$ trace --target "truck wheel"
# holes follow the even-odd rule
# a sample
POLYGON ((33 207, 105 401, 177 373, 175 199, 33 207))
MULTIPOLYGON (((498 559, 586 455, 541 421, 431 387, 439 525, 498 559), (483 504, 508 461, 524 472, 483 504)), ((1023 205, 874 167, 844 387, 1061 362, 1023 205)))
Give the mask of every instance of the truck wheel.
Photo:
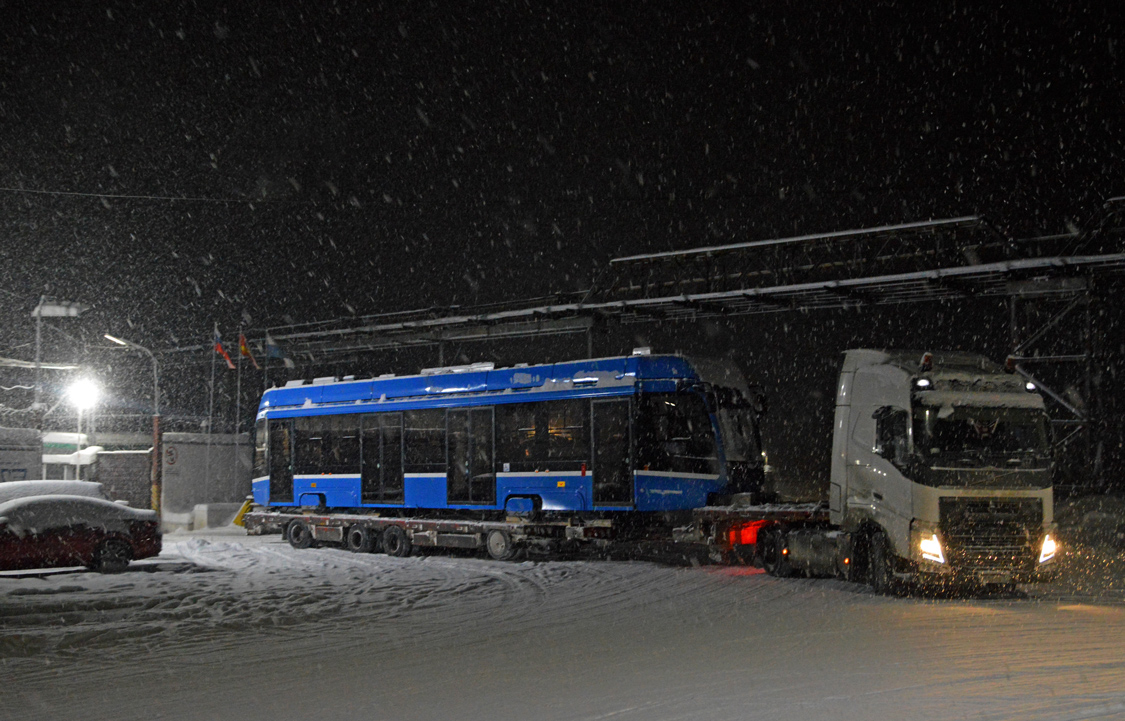
POLYGON ((872 535, 869 542, 868 555, 868 580, 875 593, 883 595, 890 595, 897 594, 898 586, 892 567, 892 559, 888 540, 884 532, 880 531, 872 535))
POLYGON ((514 551, 510 536, 507 532, 498 529, 494 529, 488 532, 486 539, 486 547, 489 554, 493 559, 501 561, 511 559, 514 555, 514 551))
POLYGON ((758 541, 764 570, 770 575, 777 577, 788 577, 792 572, 785 552, 785 543, 784 534, 778 529, 766 529, 759 532, 758 541))
POLYGON ((375 536, 368 528, 358 524, 348 527, 345 538, 345 544, 348 550, 358 553, 369 553, 373 552, 375 545, 375 536))
POLYGON ((311 529, 306 521, 299 520, 294 520, 289 525, 286 532, 287 538, 291 546, 297 549, 305 549, 310 548, 313 544, 313 537, 311 529))
POLYGON ((384 530, 382 537, 382 545, 384 550, 388 555, 401 558, 408 557, 412 550, 412 544, 404 529, 401 526, 391 525, 384 530))

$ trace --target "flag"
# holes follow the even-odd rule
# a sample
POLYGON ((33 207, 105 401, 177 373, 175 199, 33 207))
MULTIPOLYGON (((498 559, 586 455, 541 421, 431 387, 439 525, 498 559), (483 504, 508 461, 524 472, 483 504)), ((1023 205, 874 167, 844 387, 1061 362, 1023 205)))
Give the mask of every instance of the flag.
POLYGON ((239 351, 241 355, 249 358, 254 368, 260 370, 258 363, 252 354, 249 348, 244 334, 240 333, 239 336, 239 351))
POLYGON ((295 363, 286 355, 284 351, 271 336, 267 333, 265 341, 267 358, 277 358, 282 360, 283 364, 286 368, 295 368, 295 363))
POLYGON ((218 353, 223 358, 230 369, 234 369, 236 367, 227 351, 223 348, 220 334, 216 323, 214 330, 214 352, 218 353))

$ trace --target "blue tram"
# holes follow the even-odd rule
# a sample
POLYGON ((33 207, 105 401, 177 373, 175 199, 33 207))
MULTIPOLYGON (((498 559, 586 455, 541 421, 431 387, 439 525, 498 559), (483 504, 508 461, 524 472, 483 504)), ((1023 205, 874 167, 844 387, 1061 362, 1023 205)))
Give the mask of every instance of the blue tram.
POLYGON ((317 507, 341 509, 442 509, 491 513, 671 511, 701 507, 717 494, 757 491, 762 481, 757 397, 733 364, 667 355, 636 354, 622 357, 496 369, 487 364, 428 369, 415 376, 297 380, 264 393, 256 419, 253 501, 265 507, 317 507))

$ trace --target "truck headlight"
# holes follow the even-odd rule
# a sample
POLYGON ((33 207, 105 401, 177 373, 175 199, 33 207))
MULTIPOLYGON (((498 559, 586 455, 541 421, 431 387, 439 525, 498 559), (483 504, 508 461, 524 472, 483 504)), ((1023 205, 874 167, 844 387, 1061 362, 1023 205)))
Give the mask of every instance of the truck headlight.
POLYGON ((938 563, 944 563, 945 561, 941 544, 937 534, 932 534, 928 537, 922 536, 919 542, 919 548, 922 558, 928 560, 938 563))
POLYGON ((911 524, 911 557, 917 561, 927 561, 940 564, 946 564, 944 552, 936 524, 915 519, 911 524))
POLYGON ((1056 554, 1058 549, 1058 545, 1048 532, 1044 537, 1039 558, 1039 563, 1043 563, 1052 559, 1056 554))

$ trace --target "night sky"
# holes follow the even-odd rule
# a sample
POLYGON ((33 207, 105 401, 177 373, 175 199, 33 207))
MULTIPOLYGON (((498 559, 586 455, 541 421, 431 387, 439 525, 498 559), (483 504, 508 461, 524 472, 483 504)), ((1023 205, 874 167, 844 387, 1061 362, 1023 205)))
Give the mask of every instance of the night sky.
MULTIPOLYGON (((422 307, 508 300, 587 288, 600 268, 615 256, 982 213, 1015 237, 1061 232, 1094 217, 1104 199, 1125 193, 1124 23, 1115 2, 992 2, 985 11, 963 3, 885 3, 481 2, 51 2, 0 0, 0 296, 0 355, 28 358, 33 329, 28 314, 42 292, 94 306, 71 332, 88 342, 110 331, 156 348, 205 343, 216 321, 229 339, 241 323, 250 328, 422 307)), ((817 321, 773 322, 772 338, 803 344, 817 321)), ((720 326, 689 329, 725 353, 737 347, 720 326)))

